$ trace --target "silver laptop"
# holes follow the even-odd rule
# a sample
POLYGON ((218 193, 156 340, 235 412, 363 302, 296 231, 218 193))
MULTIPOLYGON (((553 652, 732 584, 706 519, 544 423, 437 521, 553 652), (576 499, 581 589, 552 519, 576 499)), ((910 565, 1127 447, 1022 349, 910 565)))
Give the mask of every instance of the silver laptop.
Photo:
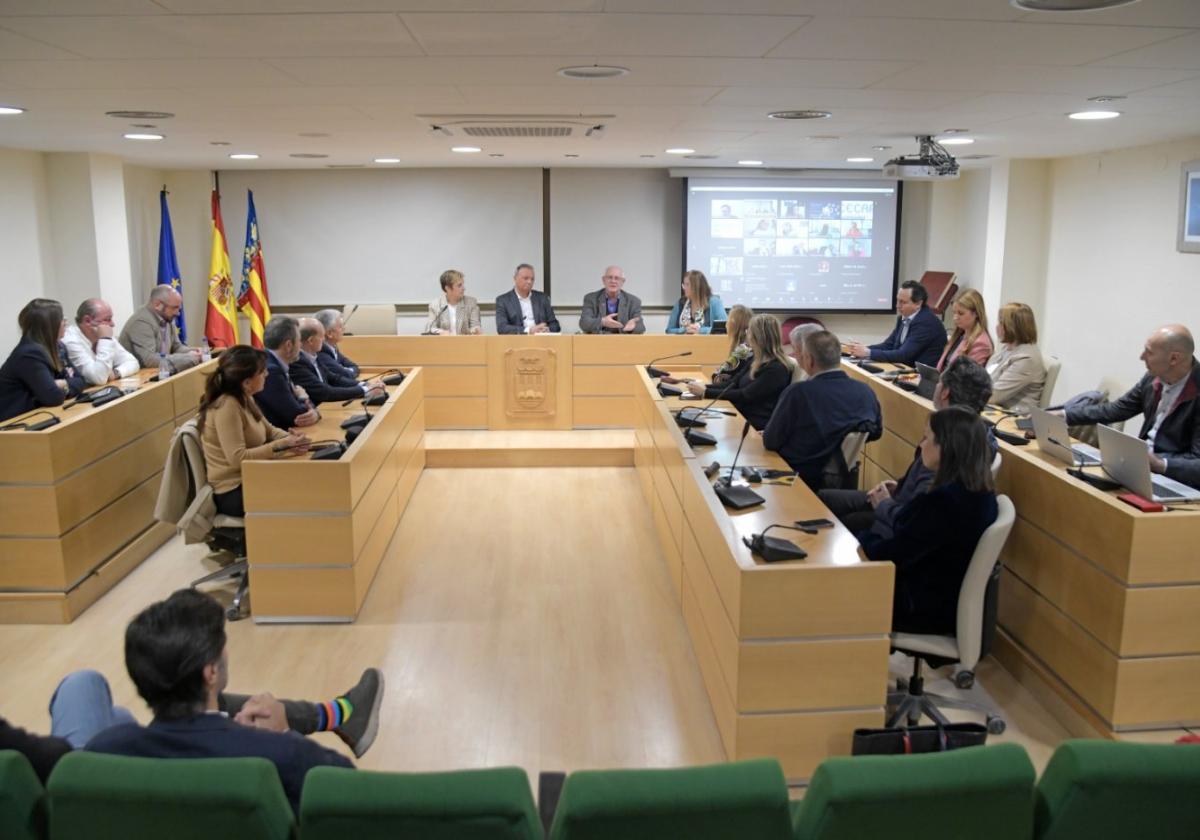
POLYGON ((1200 499, 1200 491, 1167 477, 1153 474, 1149 466, 1147 441, 1099 424, 1098 429, 1104 470, 1114 479, 1143 498, 1162 503, 1200 499))
POLYGON ((1066 463, 1089 465, 1099 465, 1102 461, 1100 451, 1090 445, 1082 444, 1071 445, 1065 418, 1034 407, 1031 413, 1035 434, 1041 451, 1066 463))

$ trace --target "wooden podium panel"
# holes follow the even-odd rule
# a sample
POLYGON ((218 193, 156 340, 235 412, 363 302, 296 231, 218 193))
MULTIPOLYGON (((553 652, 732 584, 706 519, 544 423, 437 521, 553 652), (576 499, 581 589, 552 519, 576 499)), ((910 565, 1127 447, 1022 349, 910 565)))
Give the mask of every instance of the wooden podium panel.
POLYGON ((572 368, 572 336, 549 335, 488 337, 488 428, 492 430, 527 429, 573 429, 572 368))

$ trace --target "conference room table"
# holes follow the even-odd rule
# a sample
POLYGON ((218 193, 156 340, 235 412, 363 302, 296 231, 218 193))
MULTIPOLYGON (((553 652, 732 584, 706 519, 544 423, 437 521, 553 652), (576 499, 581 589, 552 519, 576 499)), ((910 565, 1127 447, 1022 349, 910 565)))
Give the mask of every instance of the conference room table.
MULTIPOLYGON (((1146 514, 1117 500, 1118 491, 1105 492, 1067 474, 1068 465, 1040 451, 1035 439, 1022 446, 1000 441, 1002 457, 997 490, 1011 497, 1018 517, 1002 554, 1003 568, 999 600, 999 628, 993 654, 1021 683, 1052 703, 1064 704, 1072 713, 1064 721, 1076 734, 1113 736, 1120 732, 1178 728, 1200 724, 1200 550, 1200 505, 1182 505, 1171 511, 1146 514)), ((900 476, 909 465, 933 407, 930 401, 844 360, 846 373, 871 387, 882 405, 884 435, 865 449, 864 484, 900 476)), ((1011 415, 992 410, 985 415, 1002 430, 1023 435, 1011 415)), ((897 366, 880 364, 885 371, 897 366)))

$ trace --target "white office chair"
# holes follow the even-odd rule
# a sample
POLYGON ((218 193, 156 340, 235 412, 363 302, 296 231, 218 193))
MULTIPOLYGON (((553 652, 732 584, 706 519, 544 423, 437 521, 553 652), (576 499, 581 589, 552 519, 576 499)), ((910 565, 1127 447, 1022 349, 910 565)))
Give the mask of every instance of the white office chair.
POLYGON ((891 649, 914 657, 913 675, 907 680, 898 680, 897 691, 888 693, 887 706, 893 710, 886 725, 892 727, 905 720, 915 726, 923 715, 944 726, 948 723, 938 707, 981 712, 985 714, 988 732, 999 735, 1007 728, 1004 719, 982 705, 923 692, 922 661, 933 667, 957 663, 959 670, 955 673, 954 682, 959 689, 969 689, 974 683, 974 667, 990 650, 995 632, 1000 565, 999 556, 1015 521, 1015 510, 1008 496, 997 496, 998 514, 994 523, 985 530, 977 545, 960 589, 957 611, 956 636, 903 633, 891 633, 891 649))
POLYGON ((356 335, 397 335, 396 310, 394 304, 348 304, 343 309, 343 321, 346 332, 356 335))
POLYGON ((1039 407, 1046 410, 1051 403, 1053 391, 1061 369, 1061 360, 1054 356, 1044 356, 1046 374, 1042 393, 1039 402, 1039 407))
POLYGON ((791 376, 790 383, 794 383, 804 381, 807 377, 804 371, 794 357, 787 355, 786 360, 791 376))

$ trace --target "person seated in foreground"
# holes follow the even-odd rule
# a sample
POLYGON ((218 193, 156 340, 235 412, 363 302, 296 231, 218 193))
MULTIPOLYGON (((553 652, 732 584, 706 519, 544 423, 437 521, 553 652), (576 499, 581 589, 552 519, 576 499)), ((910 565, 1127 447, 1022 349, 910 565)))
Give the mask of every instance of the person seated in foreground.
POLYGON ((611 265, 606 268, 602 277, 602 288, 585 296, 579 321, 580 331, 590 334, 641 334, 645 332, 645 326, 642 318, 640 298, 622 290, 626 280, 622 267, 611 265))
POLYGON ((76 312, 75 323, 67 327, 62 339, 70 364, 89 385, 102 385, 112 380, 135 375, 140 367, 138 360, 121 346, 113 336, 113 313, 110 305, 99 298, 89 298, 81 303, 76 312))
POLYGON ((892 628, 894 632, 954 635, 957 627, 957 607, 959 591, 979 539, 997 517, 998 510, 991 469, 992 454, 984 421, 973 410, 956 405, 932 413, 920 446, 923 465, 934 474, 927 490, 901 506, 895 517, 892 535, 884 538, 869 530, 858 535, 864 555, 872 561, 891 561, 895 566, 892 628))
MULTIPOLYGON (((142 610, 128 625, 125 636, 125 664, 133 682, 155 717, 145 728, 133 722, 118 723, 93 736, 84 747, 87 751, 147 758, 263 757, 275 764, 284 792, 297 812, 305 774, 315 766, 355 767, 351 761, 341 755, 289 730, 282 703, 259 704, 248 725, 230 717, 227 710, 222 710, 221 697, 229 680, 229 658, 226 642, 224 610, 212 597, 188 588, 142 610)), ((378 706, 377 697, 369 705, 359 698, 341 697, 325 711, 353 720, 358 699, 357 714, 378 706)), ((377 683, 377 695, 383 684, 377 683)))
POLYGON ((674 306, 670 314, 666 331, 670 334, 710 334, 715 322, 726 320, 726 310, 719 296, 714 295, 706 277, 700 270, 688 270, 683 276, 681 283, 681 296, 674 306))
POLYGON ((800 363, 804 340, 806 336, 824 329, 822 325, 815 323, 805 323, 798 325, 792 329, 789 335, 789 343, 793 360, 796 366, 793 370, 793 382, 805 381, 809 378, 800 363))
POLYGON ((264 329, 263 341, 267 351, 267 377, 261 388, 254 394, 254 398, 267 422, 271 425, 283 429, 288 429, 313 425, 319 421, 320 415, 305 391, 291 381, 289 370, 291 364, 300 357, 300 331, 298 321, 288 316, 280 315, 272 318, 264 329))
POLYGON ((762 432, 770 419, 781 394, 791 384, 791 370, 782 347, 781 330, 778 322, 772 315, 760 314, 751 318, 747 332, 747 340, 752 352, 751 361, 744 374, 722 386, 706 385, 697 382, 689 383, 688 388, 694 396, 704 396, 710 389, 731 403, 753 428, 762 432))
POLYGON ((825 329, 810 334, 805 338, 800 363, 810 379, 789 385, 783 393, 763 433, 764 448, 779 453, 814 492, 822 488, 824 468, 849 431, 866 430, 869 440, 877 440, 882 434, 882 417, 879 403, 870 387, 849 377, 840 367, 840 344, 837 336, 825 329))
POLYGON ((1011 302, 1000 307, 997 324, 997 337, 1000 347, 986 366, 992 381, 992 403, 1025 416, 1041 404, 1047 376, 1045 364, 1037 343, 1037 330, 1035 316, 1030 306, 1019 302, 1011 302))
POLYGON ((476 299, 465 294, 465 280, 462 272, 452 269, 441 273, 439 280, 442 293, 429 304, 428 318, 422 334, 435 335, 478 335, 482 333, 480 309, 476 299))
POLYGON ((360 372, 360 367, 343 354, 338 347, 344 333, 344 321, 341 313, 334 309, 324 309, 315 313, 314 317, 321 323, 325 330, 325 339, 318 355, 318 360, 327 375, 337 374, 342 377, 356 380, 360 372))
POLYGON ((1137 437, 1147 441, 1150 471, 1200 489, 1200 399, 1200 365, 1194 357, 1195 345, 1190 331, 1181 324, 1171 324, 1158 329, 1146 340, 1141 357, 1147 371, 1140 381, 1116 401, 1085 406, 1065 413, 1068 425, 1084 425, 1128 420, 1140 414, 1144 417, 1137 437))
POLYGON ((753 309, 737 303, 728 312, 727 330, 729 337, 729 354, 724 362, 712 375, 710 383, 705 386, 702 394, 689 383, 688 390, 707 399, 715 399, 731 381, 743 378, 748 372, 753 361, 753 352, 747 340, 747 334, 750 321, 754 316, 753 309))
POLYGON ((985 365, 992 355, 994 348, 989 334, 985 305, 982 295, 975 289, 966 289, 960 293, 953 303, 953 315, 954 329, 936 367, 939 371, 943 370, 956 359, 962 356, 967 356, 980 365, 985 365))
POLYGON ((182 306, 182 298, 179 292, 169 285, 159 284, 151 291, 148 302, 127 321, 120 335, 120 344, 138 360, 142 368, 159 368, 159 353, 165 354, 172 373, 177 373, 197 365, 201 360, 201 351, 183 344, 180 340, 175 320, 182 306))
POLYGON ((5 421, 39 407, 62 405, 68 396, 76 396, 85 383, 69 366, 60 340, 65 330, 62 305, 56 300, 34 298, 17 314, 21 338, 0 369, 0 421, 5 421))
POLYGON ((289 364, 289 374, 294 384, 302 388, 316 405, 326 402, 351 400, 387 393, 381 381, 376 379, 365 382, 348 382, 340 376, 334 382, 322 372, 317 356, 324 343, 324 328, 318 320, 308 317, 299 319, 300 351, 297 359, 289 364))
MULTIPOLYGON (((827 488, 820 491, 818 495, 827 508, 853 533, 871 530, 880 539, 893 536, 896 514, 903 506, 927 490, 935 474, 924 465, 919 445, 913 461, 899 481, 885 480, 869 490, 827 488)), ((987 406, 991 393, 991 382, 985 370, 969 358, 960 356, 943 372, 934 390, 933 403, 936 411, 951 406, 959 406, 980 414, 987 406)), ((989 447, 994 460, 998 445, 989 425, 988 430, 989 447)))
POLYGON ((521 263, 515 270, 513 280, 514 288, 497 297, 495 304, 495 316, 498 334, 528 334, 561 333, 561 327, 553 311, 549 296, 532 288, 536 277, 532 265, 521 263))
POLYGON ((931 366, 936 366, 947 343, 946 331, 938 317, 927 305, 928 293, 918 281, 904 281, 897 293, 896 302, 898 314, 896 326, 892 332, 883 342, 867 346, 857 343, 848 346, 849 353, 856 358, 898 363, 912 366, 919 362, 931 366))

